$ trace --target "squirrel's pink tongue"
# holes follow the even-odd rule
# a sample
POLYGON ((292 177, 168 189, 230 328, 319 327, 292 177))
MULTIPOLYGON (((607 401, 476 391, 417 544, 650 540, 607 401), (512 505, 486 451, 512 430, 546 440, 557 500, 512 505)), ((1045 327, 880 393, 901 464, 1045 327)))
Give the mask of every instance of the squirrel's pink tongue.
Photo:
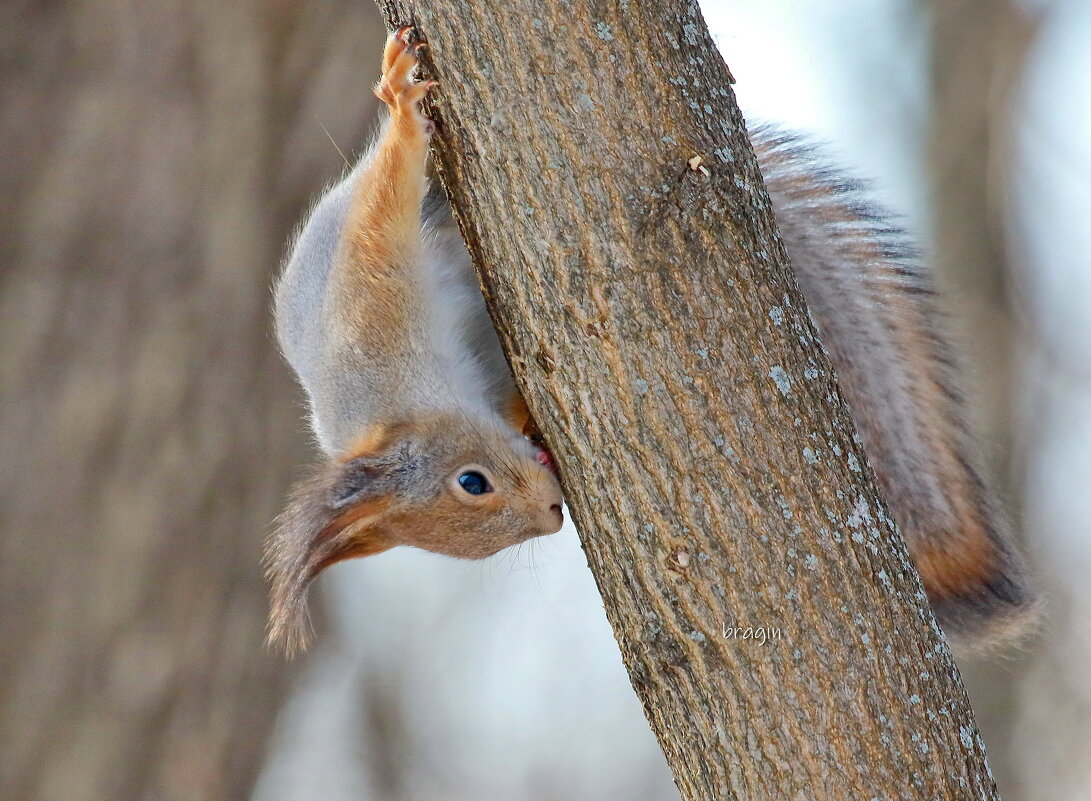
POLYGON ((536 459, 539 464, 548 468, 556 474, 557 470, 556 465, 549 451, 539 447, 536 454, 536 459))

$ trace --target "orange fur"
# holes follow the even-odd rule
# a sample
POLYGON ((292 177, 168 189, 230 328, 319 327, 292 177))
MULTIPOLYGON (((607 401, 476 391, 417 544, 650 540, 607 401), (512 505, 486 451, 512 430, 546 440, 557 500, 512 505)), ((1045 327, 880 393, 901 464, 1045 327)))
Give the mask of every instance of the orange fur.
POLYGON ((361 171, 345 225, 341 255, 344 265, 333 275, 334 287, 331 296, 338 304, 338 318, 349 330, 341 332, 359 346, 387 351, 390 347, 389 332, 415 329, 420 289, 404 267, 420 255, 420 206, 427 187, 425 167, 432 124, 420 111, 420 102, 435 82, 415 83, 411 74, 417 62, 414 49, 397 36, 390 37, 384 55, 384 73, 375 94, 389 106, 391 118, 370 162, 361 171), (368 319, 361 319, 359 309, 368 308, 368 319))
POLYGON ((338 544, 335 550, 327 550, 323 556, 311 564, 310 575, 311 579, 330 566, 347 559, 374 555, 394 547, 397 543, 390 540, 373 521, 381 518, 391 505, 391 498, 383 497, 355 505, 334 519, 316 535, 311 548, 316 551, 328 543, 332 543, 344 534, 343 542, 338 544))
POLYGON ((979 530, 967 532, 964 528, 958 536, 940 535, 916 540, 911 550, 911 555, 930 599, 936 601, 961 597, 978 592, 986 585, 998 568, 996 550, 986 532, 979 530))
POLYGON ((525 400, 517 390, 507 401, 504 415, 514 429, 533 439, 532 434, 537 434, 537 430, 534 424, 525 400))

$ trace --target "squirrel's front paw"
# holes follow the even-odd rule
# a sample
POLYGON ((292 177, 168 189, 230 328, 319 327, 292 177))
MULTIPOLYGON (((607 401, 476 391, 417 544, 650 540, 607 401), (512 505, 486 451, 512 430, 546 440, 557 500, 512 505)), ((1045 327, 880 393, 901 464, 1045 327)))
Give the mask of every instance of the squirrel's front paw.
POLYGON ((418 62, 417 53, 428 45, 421 35, 411 37, 413 30, 410 26, 403 26, 389 36, 384 50, 382 76, 374 91, 377 97, 389 106, 393 115, 412 118, 420 123, 426 134, 431 134, 435 124, 425 116, 421 108, 421 102, 430 89, 437 84, 436 80, 414 81, 413 72, 418 62), (416 38, 411 45, 410 38, 416 38))

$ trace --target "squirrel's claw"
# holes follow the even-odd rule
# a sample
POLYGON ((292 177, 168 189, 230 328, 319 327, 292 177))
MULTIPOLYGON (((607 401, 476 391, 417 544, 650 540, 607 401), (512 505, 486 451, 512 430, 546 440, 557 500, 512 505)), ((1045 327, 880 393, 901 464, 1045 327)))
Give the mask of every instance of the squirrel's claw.
POLYGON ((412 30, 411 26, 405 25, 400 27, 388 36, 383 55, 382 64, 382 71, 384 74, 388 72, 392 66, 396 58, 400 55, 409 47, 406 38, 407 33, 412 30))
POLYGON ((410 34, 414 29, 410 26, 402 26, 389 36, 383 56, 383 74, 374 91, 377 97, 389 106, 395 115, 410 115, 416 118, 427 134, 431 134, 435 124, 426 117, 420 107, 421 102, 431 88, 437 84, 436 80, 415 81, 411 75, 418 62, 417 54, 428 47, 426 40, 417 33, 415 44, 409 44, 410 34))

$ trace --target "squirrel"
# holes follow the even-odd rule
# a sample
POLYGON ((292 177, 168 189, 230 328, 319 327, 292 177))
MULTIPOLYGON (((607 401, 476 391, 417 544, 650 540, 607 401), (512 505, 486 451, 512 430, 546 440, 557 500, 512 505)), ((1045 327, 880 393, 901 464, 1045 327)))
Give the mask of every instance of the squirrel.
MULTIPOLYGON (((470 258, 441 193, 429 190, 426 166, 433 125, 421 103, 436 82, 415 77, 418 55, 428 43, 408 25, 387 38, 376 94, 390 111, 374 143, 347 176, 320 198, 297 237, 275 291, 276 331, 283 353, 308 395, 313 429, 326 461, 310 477, 298 483, 266 546, 266 569, 272 585, 269 639, 291 651, 306 644, 306 591, 316 575, 335 562, 408 545, 460 558, 483 559, 508 546, 561 529, 562 492, 550 455, 528 436, 533 426, 487 313, 470 258)), ((953 644, 973 647, 1011 640, 1034 618, 1036 604, 1024 564, 971 457, 952 351, 944 337, 933 284, 909 237, 869 197, 863 184, 816 160, 813 145, 773 127, 756 127, 750 135, 781 234, 811 314, 832 360, 861 439, 941 626, 953 644)))

